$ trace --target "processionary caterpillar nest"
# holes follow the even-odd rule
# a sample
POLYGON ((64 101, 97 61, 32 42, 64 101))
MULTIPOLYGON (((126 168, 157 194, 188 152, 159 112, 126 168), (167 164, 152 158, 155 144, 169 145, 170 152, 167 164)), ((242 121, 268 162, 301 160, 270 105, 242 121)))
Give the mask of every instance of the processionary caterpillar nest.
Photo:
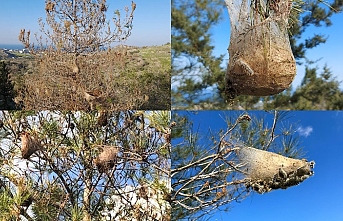
POLYGON ((290 0, 285 0, 275 1, 270 5, 267 0, 225 0, 230 16, 231 30, 229 53, 229 62, 226 75, 226 91, 229 98, 233 98, 237 95, 267 96, 276 94, 281 92, 290 86, 296 74, 296 63, 290 45, 288 33, 288 19, 291 7, 290 0))
POLYGON ((115 165, 119 150, 119 148, 114 146, 103 146, 102 152, 100 153, 96 159, 94 159, 94 163, 95 163, 97 167, 99 172, 105 172, 110 169, 114 167, 115 165))
POLYGON ((42 146, 40 142, 37 137, 38 136, 33 136, 28 133, 29 132, 24 132, 22 133, 21 134, 21 149, 22 157, 23 159, 27 159, 38 150, 42 148, 42 146))
POLYGON ((274 189, 285 189, 291 186, 297 185, 314 174, 313 170, 315 162, 313 161, 309 162, 304 159, 303 160, 295 159, 287 157, 274 153, 249 147, 242 147, 235 151, 241 163, 244 163, 244 168, 243 170, 245 174, 251 181, 247 185, 247 187, 252 187, 256 192, 261 193, 268 192, 274 189))

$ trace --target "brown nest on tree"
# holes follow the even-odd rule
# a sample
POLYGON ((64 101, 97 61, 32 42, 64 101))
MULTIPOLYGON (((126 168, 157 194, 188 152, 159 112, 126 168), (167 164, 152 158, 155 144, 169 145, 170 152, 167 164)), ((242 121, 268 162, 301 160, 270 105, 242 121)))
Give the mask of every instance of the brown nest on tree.
POLYGON ((227 6, 229 11, 231 26, 231 31, 229 51, 229 62, 226 75, 226 90, 227 96, 231 99, 238 95, 267 96, 277 94, 290 87, 291 84, 296 74, 296 63, 290 46, 288 31, 288 19, 291 1, 285 0, 277 1, 273 1, 275 4, 267 6, 269 1, 263 0, 258 0, 254 2, 256 4, 250 4, 246 1, 234 0, 226 0, 227 6), (276 10, 272 14, 268 15, 272 9, 276 10))
POLYGON ((115 165, 119 150, 119 148, 114 146, 103 146, 103 150, 102 151, 94 161, 95 165, 96 165, 99 172, 105 172, 110 169, 112 169, 115 165))
POLYGON ((33 136, 28 133, 29 132, 24 132, 22 133, 21 134, 21 148, 22 158, 25 159, 29 159, 31 155, 35 153, 38 150, 42 148, 42 146, 40 142, 37 137, 38 136, 33 136))
POLYGON ((108 112, 106 111, 100 111, 99 116, 97 118, 97 125, 101 127, 104 126, 106 126, 108 122, 108 112))

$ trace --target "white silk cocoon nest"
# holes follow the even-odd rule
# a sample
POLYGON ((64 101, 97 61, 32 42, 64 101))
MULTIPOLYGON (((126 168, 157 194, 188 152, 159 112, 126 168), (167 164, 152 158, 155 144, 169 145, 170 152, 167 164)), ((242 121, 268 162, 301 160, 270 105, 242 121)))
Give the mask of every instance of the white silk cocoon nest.
POLYGON ((230 28, 229 62, 226 75, 226 93, 229 98, 233 98, 238 95, 268 96, 276 94, 281 92, 290 86, 296 74, 296 63, 290 45, 288 33, 288 18, 290 13, 292 2, 289 0, 225 0, 229 13, 231 30, 230 28))
POLYGON ((235 151, 240 161, 240 162, 244 164, 243 171, 246 177, 250 179, 250 181, 247 185, 247 187, 252 187, 256 192, 261 193, 268 192, 274 189, 285 189, 291 186, 297 185, 314 174, 312 170, 314 167, 314 161, 309 162, 304 159, 302 160, 285 157, 281 155, 267 151, 257 149, 249 147, 241 147, 235 151))

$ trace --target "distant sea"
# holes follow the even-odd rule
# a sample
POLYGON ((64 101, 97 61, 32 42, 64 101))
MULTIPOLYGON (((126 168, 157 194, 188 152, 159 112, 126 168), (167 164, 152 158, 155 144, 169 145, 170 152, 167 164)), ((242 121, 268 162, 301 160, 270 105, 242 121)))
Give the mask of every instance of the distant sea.
POLYGON ((8 49, 12 49, 13 50, 17 49, 19 50, 24 49, 24 46, 20 44, 0 44, 0 49, 4 49, 4 48, 8 49))

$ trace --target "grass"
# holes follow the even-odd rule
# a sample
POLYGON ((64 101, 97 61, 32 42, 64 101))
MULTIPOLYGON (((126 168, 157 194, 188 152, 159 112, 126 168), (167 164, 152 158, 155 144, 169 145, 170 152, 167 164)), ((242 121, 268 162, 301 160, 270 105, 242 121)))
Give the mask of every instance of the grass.
POLYGON ((23 53, 15 52, 10 53, 16 56, 16 57, 23 58, 30 58, 33 56, 30 54, 23 53))

